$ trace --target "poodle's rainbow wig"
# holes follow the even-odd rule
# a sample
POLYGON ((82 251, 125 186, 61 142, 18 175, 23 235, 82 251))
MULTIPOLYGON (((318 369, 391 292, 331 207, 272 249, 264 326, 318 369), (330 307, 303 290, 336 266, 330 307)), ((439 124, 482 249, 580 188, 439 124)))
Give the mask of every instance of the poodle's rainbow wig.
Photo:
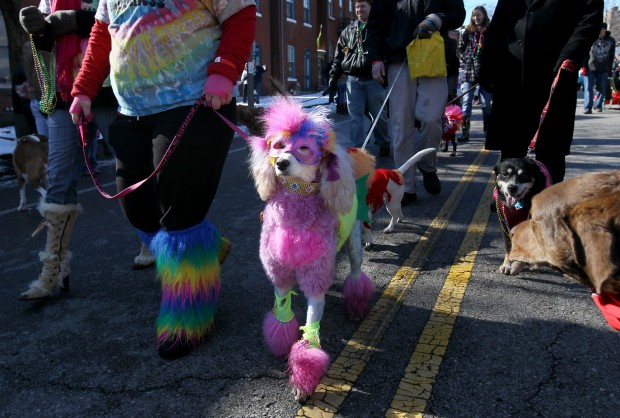
POLYGON ((304 112, 301 105, 290 99, 282 97, 275 100, 268 108, 262 118, 266 128, 265 138, 255 137, 250 139, 252 145, 254 149, 268 152, 271 144, 274 140, 284 137, 288 137, 292 140, 301 139, 313 139, 320 149, 327 153, 332 152, 335 147, 335 134, 330 127, 331 122, 328 118, 328 109, 316 108, 308 113, 304 112))

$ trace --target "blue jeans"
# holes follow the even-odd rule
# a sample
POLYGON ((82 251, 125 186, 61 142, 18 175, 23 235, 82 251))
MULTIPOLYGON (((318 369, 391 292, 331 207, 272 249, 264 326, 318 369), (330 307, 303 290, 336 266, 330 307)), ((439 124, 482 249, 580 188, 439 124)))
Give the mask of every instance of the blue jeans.
MULTIPOLYGON (((73 123, 67 109, 58 109, 48 116, 49 141, 49 154, 48 169, 49 185, 45 201, 49 203, 54 203, 64 205, 77 203, 77 184, 81 176, 84 160, 82 148, 78 136, 78 129, 73 123)), ((107 132, 107 127, 117 112, 113 109, 96 109, 92 110, 96 121, 103 131, 107 132)))
POLYGON ((34 117, 37 130, 37 133, 44 136, 49 137, 48 124, 47 118, 41 113, 39 106, 39 101, 35 99, 31 99, 30 104, 30 108, 32 113, 34 117))
MULTIPOLYGON (((492 106, 492 94, 487 92, 485 89, 480 86, 479 89, 479 94, 484 102, 485 105, 482 109, 484 119, 490 117, 492 106)), ((471 118, 472 109, 472 105, 475 93, 475 89, 472 89, 469 93, 465 94, 462 99, 462 104, 463 116, 467 118, 471 118)), ((461 87, 462 91, 466 91, 472 87, 476 83, 468 82, 463 82, 461 87)))
POLYGON ((390 139, 386 108, 385 106, 380 114, 378 113, 385 99, 387 93, 386 89, 373 79, 365 80, 352 76, 348 76, 346 84, 347 90, 346 96, 347 100, 348 111, 350 118, 350 141, 353 147, 362 147, 367 134, 365 127, 365 121, 368 110, 368 116, 373 120, 379 115, 379 119, 373 132, 376 144, 380 147, 390 146, 390 139))
POLYGON ((597 72, 589 71, 586 78, 584 76, 584 110, 590 110, 593 108, 602 110, 608 86, 608 72, 597 72), (594 88, 595 84, 598 93, 594 101, 594 88))

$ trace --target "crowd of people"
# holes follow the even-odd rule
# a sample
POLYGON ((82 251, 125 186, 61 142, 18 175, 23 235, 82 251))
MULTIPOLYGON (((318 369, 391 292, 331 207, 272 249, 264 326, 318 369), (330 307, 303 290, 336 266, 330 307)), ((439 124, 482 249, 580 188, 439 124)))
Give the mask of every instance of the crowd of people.
MULTIPOLYGON (((49 188, 39 207, 48 229, 41 274, 21 296, 22 301, 48 298, 57 287, 68 288, 70 268, 69 241, 78 215, 82 212, 75 189, 84 165, 75 125, 94 123, 114 147, 119 191, 147 177, 165 156, 170 143, 190 111, 196 113, 184 133, 184 138, 157 177, 119 200, 122 210, 142 241, 158 256, 157 271, 162 283, 162 299, 157 324, 159 354, 165 358, 182 357, 202 342, 210 330, 219 294, 219 272, 230 244, 207 218, 234 133, 213 111, 217 110, 233 122, 236 118, 233 88, 241 81, 241 87, 251 77, 259 104, 266 65, 254 65, 253 75, 246 70, 256 30, 256 9, 253 2, 227 1, 216 11, 197 2, 193 14, 171 5, 164 20, 157 7, 126 8, 121 0, 61 1, 42 0, 39 6, 22 8, 19 21, 32 40, 24 54, 31 92, 22 100, 32 110, 37 131, 49 137, 49 188), (183 28, 178 37, 139 37, 132 28, 152 29, 155 25, 165 34, 183 28), (205 105, 194 106, 202 95, 205 105), (204 141, 205 131, 215 140, 204 141)), ((580 0, 578 6, 565 0, 521 1, 498 0, 492 19, 483 6, 474 7, 457 43, 446 48, 447 75, 411 78, 407 68, 407 45, 423 41, 438 33, 447 41, 467 18, 463 0, 426 0, 390 1, 354 0, 356 18, 340 34, 333 60, 327 69, 330 103, 341 85, 350 121, 349 146, 363 146, 368 132, 364 124, 376 121, 373 136, 381 157, 392 155, 396 168, 421 149, 438 147, 442 134, 441 119, 449 99, 461 104, 465 118, 461 140, 469 141, 475 90, 481 100, 486 149, 500 151, 502 159, 525 156, 533 136, 538 133, 536 156, 547 167, 555 184, 563 180, 573 134, 577 97, 575 89, 579 72, 585 77, 584 114, 603 110, 609 79, 620 81, 614 54, 615 42, 603 21, 603 0, 580 0), (543 123, 540 117, 552 93, 543 123)), ((436 151, 420 160, 416 169, 404 173, 405 192, 403 206, 417 201, 416 171, 422 174, 422 185, 430 196, 442 193, 436 151)))

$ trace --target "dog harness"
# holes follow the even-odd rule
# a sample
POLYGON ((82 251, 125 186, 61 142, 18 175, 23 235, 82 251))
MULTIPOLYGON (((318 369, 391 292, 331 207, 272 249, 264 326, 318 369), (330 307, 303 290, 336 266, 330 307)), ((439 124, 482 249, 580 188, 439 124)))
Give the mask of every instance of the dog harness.
POLYGON ((376 213, 379 208, 384 204, 384 198, 383 193, 386 192, 388 201, 391 201, 391 194, 387 190, 387 185, 390 179, 401 186, 403 183, 401 176, 393 170, 383 169, 376 169, 371 187, 368 189, 368 193, 366 197, 366 203, 370 209, 372 206, 372 214, 376 213))
POLYGON ((510 231, 514 226, 528 218, 530 210, 530 204, 525 204, 520 200, 514 207, 510 207, 499 199, 499 193, 496 186, 493 193, 493 197, 496 204, 496 209, 498 217, 504 233, 508 236, 510 231))

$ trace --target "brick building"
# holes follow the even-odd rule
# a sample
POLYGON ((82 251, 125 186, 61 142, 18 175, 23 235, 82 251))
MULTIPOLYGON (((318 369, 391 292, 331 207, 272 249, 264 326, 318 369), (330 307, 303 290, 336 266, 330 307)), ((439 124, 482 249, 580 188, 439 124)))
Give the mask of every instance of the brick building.
MULTIPOLYGON (((257 0, 257 29, 254 56, 256 64, 268 66, 266 75, 270 75, 289 90, 296 91, 316 91, 324 87, 321 71, 326 62, 330 61, 334 53, 339 33, 354 17, 354 9, 353 0, 257 0)), ((270 84, 263 82, 263 89, 266 95, 273 93, 270 84)))

